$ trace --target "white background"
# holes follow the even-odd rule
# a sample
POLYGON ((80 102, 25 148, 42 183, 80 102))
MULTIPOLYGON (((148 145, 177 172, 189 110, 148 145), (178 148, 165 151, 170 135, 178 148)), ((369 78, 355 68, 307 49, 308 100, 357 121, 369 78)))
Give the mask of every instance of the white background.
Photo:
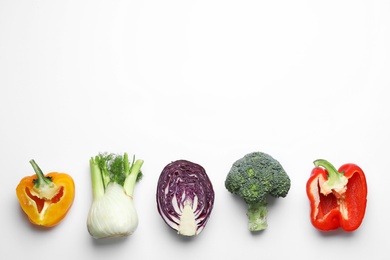
POLYGON ((365 259, 375 255, 377 259, 389 259, 389 157, 390 15, 390 2, 384 0, 338 1, 263 1, 203 0, 107 1, 0 0, 0 97, 1 213, 2 235, 1 254, 16 259, 216 259, 287 259, 342 259, 365 259), (103 151, 118 153, 127 152, 145 160, 143 168, 144 177, 135 189, 135 201, 140 220, 137 231, 129 238, 95 241, 89 235, 85 226, 92 195, 89 171, 89 158, 103 151), (363 223, 357 231, 348 234, 341 231, 322 233, 312 227, 309 217, 309 203, 304 189, 313 166, 312 162, 319 158, 327 159, 337 167, 349 162, 357 163, 365 171, 369 189, 367 209, 363 223), (165 164, 178 159, 185 159, 201 164, 206 170, 215 188, 215 205, 207 226, 199 236, 189 239, 179 236, 165 224, 156 211, 155 194, 158 176, 165 164), (224 181, 232 163, 251 151, 264 151, 279 160, 293 181, 287 198, 272 201, 269 206, 268 229, 255 235, 247 230, 246 207, 244 202, 226 191, 224 181), (15 189, 21 178, 33 174, 29 159, 35 159, 44 172, 57 171, 71 174, 76 184, 76 195, 73 206, 65 219, 55 228, 43 230, 30 224, 18 204, 15 189))

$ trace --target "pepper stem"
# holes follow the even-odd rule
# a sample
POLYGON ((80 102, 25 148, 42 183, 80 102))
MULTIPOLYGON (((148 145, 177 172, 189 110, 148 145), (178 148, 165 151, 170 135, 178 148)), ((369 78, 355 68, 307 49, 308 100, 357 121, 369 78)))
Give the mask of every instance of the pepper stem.
POLYGON ((332 164, 327 161, 323 159, 319 159, 313 162, 316 167, 322 167, 326 169, 328 173, 328 182, 329 186, 331 186, 333 185, 341 179, 344 175, 344 174, 342 171, 341 173, 337 171, 337 170, 332 164))
POLYGON ((38 188, 42 185, 51 185, 52 183, 52 181, 50 177, 45 177, 42 171, 33 159, 29 161, 33 168, 38 178, 34 180, 34 185, 37 189, 38 188))
POLYGON ((332 193, 338 198, 342 197, 345 193, 347 188, 348 179, 344 176, 344 172, 338 172, 334 166, 325 160, 320 159, 313 162, 316 167, 323 167, 328 173, 327 180, 319 183, 321 193, 325 195, 332 193))

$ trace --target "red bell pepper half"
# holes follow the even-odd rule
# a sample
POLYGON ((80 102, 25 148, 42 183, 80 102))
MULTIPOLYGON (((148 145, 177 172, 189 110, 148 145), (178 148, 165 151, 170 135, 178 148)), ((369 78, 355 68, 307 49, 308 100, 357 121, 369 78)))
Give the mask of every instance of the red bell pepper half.
POLYGON ((310 205, 311 211, 310 215, 313 226, 319 230, 324 231, 336 230, 340 227, 346 231, 350 232, 356 230, 361 224, 365 214, 367 199, 367 185, 365 175, 362 169, 358 166, 354 164, 345 164, 340 167, 338 172, 334 166, 325 160, 320 160, 314 161, 315 168, 312 170, 310 178, 307 182, 306 189, 307 195, 310 201, 310 205))

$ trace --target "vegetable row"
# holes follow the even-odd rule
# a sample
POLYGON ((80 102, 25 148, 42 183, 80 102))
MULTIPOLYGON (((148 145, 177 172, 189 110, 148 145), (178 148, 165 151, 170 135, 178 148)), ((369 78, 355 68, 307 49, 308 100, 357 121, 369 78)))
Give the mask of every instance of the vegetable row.
MULTIPOLYGON (((143 159, 129 158, 128 154, 101 153, 90 159, 90 167, 92 191, 92 201, 87 220, 87 230, 94 239, 129 236, 138 228, 138 217, 133 198, 135 185, 142 177, 143 159)), ((347 163, 337 169, 327 161, 322 159, 314 161, 314 167, 306 185, 306 191, 310 206, 310 217, 312 225, 320 231, 329 231, 341 228, 349 233, 359 228, 364 218, 367 200, 367 183, 363 170, 355 164, 347 163)), ((177 160, 166 165, 159 176, 156 193, 157 210, 164 222, 181 236, 197 236, 205 228, 213 209, 215 195, 212 183, 203 167, 196 163, 185 160, 177 160)), ((247 205, 248 230, 255 232, 267 228, 267 197, 283 198, 287 196, 291 186, 291 179, 278 161, 268 154, 261 152, 251 152, 234 162, 225 179, 225 186, 227 191, 242 198, 247 205)), ((72 205, 75 195, 75 184, 70 174, 52 172, 45 175, 34 160, 30 160, 35 173, 22 179, 15 190, 21 207, 32 224, 51 228, 61 222, 66 216, 72 205)))

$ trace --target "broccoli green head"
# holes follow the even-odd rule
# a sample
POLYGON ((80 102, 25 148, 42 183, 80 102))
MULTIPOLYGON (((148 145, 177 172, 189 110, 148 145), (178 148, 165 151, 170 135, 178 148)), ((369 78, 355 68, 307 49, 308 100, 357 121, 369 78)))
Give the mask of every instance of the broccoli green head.
POLYGON ((248 214, 257 221, 261 221, 261 227, 253 227, 248 229, 252 230, 253 229, 260 230, 265 228, 267 223, 265 219, 267 214, 266 206, 267 204, 266 199, 268 195, 278 198, 279 197, 286 197, 289 191, 291 184, 289 177, 279 162, 269 155, 261 152, 254 152, 246 155, 242 158, 236 161, 232 166, 225 180, 225 186, 228 191, 241 197, 249 205, 248 214))

